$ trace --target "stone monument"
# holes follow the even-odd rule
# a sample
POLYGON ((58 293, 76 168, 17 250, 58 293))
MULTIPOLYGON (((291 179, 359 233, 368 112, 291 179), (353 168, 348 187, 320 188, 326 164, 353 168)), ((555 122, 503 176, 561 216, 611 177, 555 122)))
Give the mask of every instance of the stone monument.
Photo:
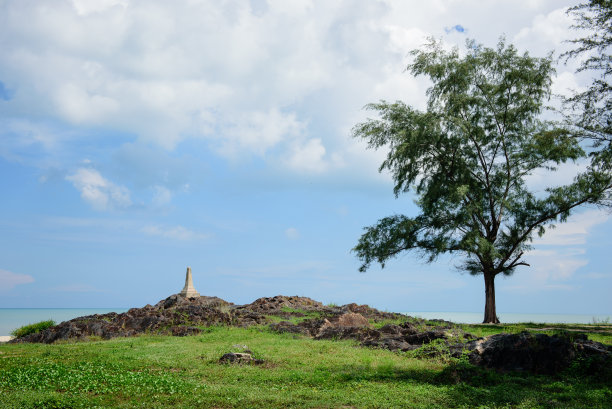
POLYGON ((200 295, 196 290, 193 285, 192 275, 191 272, 191 268, 187 267, 186 277, 185 281, 185 285, 183 289, 180 293, 180 295, 182 295, 188 298, 200 297, 200 295))

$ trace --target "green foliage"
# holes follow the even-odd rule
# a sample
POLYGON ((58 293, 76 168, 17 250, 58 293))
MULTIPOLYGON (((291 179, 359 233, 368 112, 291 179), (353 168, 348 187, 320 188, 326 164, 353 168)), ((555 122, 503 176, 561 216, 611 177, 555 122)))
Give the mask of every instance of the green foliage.
POLYGON ((84 342, 47 345, 35 344, 0 344, 0 407, 5 408, 178 408, 265 408, 274 407, 319 408, 347 407, 362 408, 429 408, 434 407, 467 408, 477 407, 496 408, 512 407, 575 408, 607 407, 611 394, 610 383, 583 375, 563 374, 555 377, 497 373, 473 367, 466 359, 415 358, 407 354, 377 349, 359 348, 351 341, 317 341, 288 334, 275 334, 258 327, 246 328, 212 327, 207 333, 190 337, 145 336, 98 342, 84 342), (220 365, 217 360, 226 352, 237 349, 233 345, 245 345, 264 361, 264 365, 220 365))
POLYGON ((26 325, 11 331, 11 335, 15 337, 22 337, 30 334, 37 333, 55 325, 56 325, 55 321, 51 320, 42 321, 37 323, 26 325))
MULTIPOLYGON (((610 53, 612 46, 612 2, 608 0, 590 0, 568 9, 568 14, 575 18, 575 23, 572 27, 587 35, 570 41, 576 47, 562 55, 565 59, 576 58, 582 60, 577 72, 586 71, 596 74, 589 88, 584 91, 576 93, 565 101, 569 109, 569 119, 571 123, 575 124, 581 136, 589 139, 593 142, 591 155, 593 168, 612 170, 612 85, 609 80, 612 75, 612 57, 610 53)), ((608 195, 607 200, 612 200, 608 195)))
MULTIPOLYGON (((498 274, 511 275, 518 266, 528 266, 523 256, 535 234, 542 235, 547 227, 566 220, 573 209, 581 205, 601 203, 612 188, 612 175, 605 169, 592 167, 568 185, 552 187, 537 193, 527 190, 525 177, 540 169, 556 170, 558 164, 583 158, 586 154, 571 127, 539 119, 549 95, 553 71, 551 57, 537 58, 522 54, 502 39, 494 50, 468 41, 468 55, 462 56, 457 49, 447 52, 433 39, 424 49, 413 51, 414 61, 407 69, 415 76, 423 75, 431 80, 426 111, 419 111, 401 102, 389 103, 384 101, 367 105, 368 109, 376 111, 379 117, 357 125, 353 130, 354 136, 366 140, 370 148, 386 147, 389 153, 379 169, 389 171, 395 181, 394 194, 414 191, 421 213, 414 217, 395 215, 383 218, 376 225, 368 227, 353 250, 362 261, 360 271, 366 271, 373 261, 384 267, 387 261, 406 251, 415 251, 431 262, 443 253, 460 253, 464 261, 460 268, 472 274, 484 274, 488 292, 494 292, 493 280, 498 274)), ((486 312, 495 321, 494 308, 486 312)))

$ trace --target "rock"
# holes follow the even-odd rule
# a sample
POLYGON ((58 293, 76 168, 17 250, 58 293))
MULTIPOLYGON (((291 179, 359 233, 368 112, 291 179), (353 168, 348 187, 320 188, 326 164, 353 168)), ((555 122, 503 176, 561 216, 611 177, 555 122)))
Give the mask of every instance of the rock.
POLYGON ((196 335, 201 333, 202 331, 200 328, 187 326, 176 326, 171 328, 171 334, 174 336, 181 336, 196 335))
POLYGON ((231 310, 232 320, 232 324, 238 326, 243 327, 247 327, 253 325, 263 324, 269 321, 267 317, 260 313, 237 309, 233 309, 235 310, 231 310))
POLYGON ((332 308, 331 311, 334 312, 334 310, 342 314, 347 313, 356 313, 361 315, 369 319, 379 320, 386 319, 395 319, 405 317, 401 314, 394 313, 382 312, 366 305, 358 305, 354 303, 350 303, 339 307, 332 308))
POLYGON ((219 363, 230 364, 253 364, 257 365, 265 363, 262 359, 254 359, 250 353, 237 353, 231 352, 233 353, 226 353, 219 359, 219 363))
POLYGON ((232 304, 217 297, 208 297, 204 296, 189 298, 176 294, 158 302, 155 306, 147 305, 142 308, 133 308, 124 313, 95 314, 90 316, 76 318, 62 323, 35 334, 12 340, 12 342, 31 342, 52 343, 58 340, 75 340, 86 339, 93 336, 100 337, 104 339, 131 336, 144 333, 151 333, 168 334, 178 336, 195 335, 202 331, 196 326, 227 325, 235 325, 246 326, 267 321, 265 317, 256 313, 232 312, 231 308, 232 304))
POLYGON ((368 347, 373 347, 391 350, 391 351, 395 351, 399 350, 404 352, 414 350, 419 348, 423 345, 412 345, 405 341, 399 337, 385 337, 383 338, 367 338, 362 341, 361 345, 368 347))
POLYGON ((384 326, 379 329, 379 330, 382 334, 395 335, 399 336, 402 335, 402 330, 403 328, 398 325, 392 324, 385 324, 384 326))
POLYGON ((328 323, 335 326, 348 327, 369 327, 370 325, 369 320, 359 313, 349 312, 350 313, 345 313, 339 316, 336 320, 332 320, 332 322, 328 321, 328 323))
MULTIPOLYGON (((256 300, 252 303, 237 308, 257 312, 263 314, 267 314, 276 315, 280 313, 287 313, 282 309, 290 309, 306 311, 320 310, 324 307, 321 303, 310 298, 297 296, 285 296, 280 295, 273 297, 263 297, 256 300)), ((300 313, 303 317, 303 313, 300 313)))
POLYGON ((427 331, 404 335, 403 339, 408 343, 414 345, 419 345, 419 346, 430 343, 434 340, 439 339, 447 339, 448 337, 444 331, 438 330, 430 330, 432 331, 427 331))
POLYGON ((318 334, 313 338, 318 339, 350 339, 361 340, 370 336, 370 337, 374 334, 378 334, 378 331, 370 329, 366 327, 355 327, 333 326, 324 326, 320 328, 318 334))
POLYGON ((197 305, 215 308, 226 306, 230 306, 234 304, 217 297, 201 296, 200 297, 188 298, 182 295, 178 294, 173 294, 165 299, 158 302, 153 308, 158 309, 169 309, 174 307, 190 305, 197 305))
POLYGON ((320 339, 333 339, 331 338, 345 339, 350 338, 359 339, 360 335, 360 328, 370 327, 369 321, 359 313, 354 313, 345 313, 339 316, 333 317, 329 319, 324 319, 318 330, 315 338, 320 339))
POLYGON ((510 334, 504 333, 495 335, 469 342, 463 346, 470 351, 469 359, 472 364, 484 367, 507 371, 526 371, 539 374, 554 374, 566 368, 577 358, 587 358, 601 362, 610 362, 610 348, 602 344, 587 340, 585 334, 571 337, 567 334, 559 335, 533 334, 525 331, 518 334, 510 334))

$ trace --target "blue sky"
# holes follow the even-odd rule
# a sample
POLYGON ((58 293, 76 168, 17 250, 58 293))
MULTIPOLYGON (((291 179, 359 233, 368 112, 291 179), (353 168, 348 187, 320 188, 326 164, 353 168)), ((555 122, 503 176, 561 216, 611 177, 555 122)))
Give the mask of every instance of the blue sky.
MULTIPOLYGON (((423 44, 428 35, 442 39, 448 47, 463 45, 467 37, 492 46, 502 34, 521 49, 540 56, 564 49, 570 21, 559 1, 423 1, 188 1, 182 2, 107 0, 26 1, 0 1, 0 222, 0 307, 133 307, 155 302, 182 289, 186 266, 192 266, 195 287, 204 295, 215 295, 240 304, 279 294, 308 296, 327 303, 359 302, 394 311, 483 311, 484 300, 483 280, 455 270, 458 259, 443 258, 429 266, 408 253, 382 269, 374 265, 365 275, 357 272, 359 262, 350 251, 365 227, 392 213, 415 215, 418 210, 409 194, 395 200, 389 175, 376 172, 385 153, 366 150, 362 142, 351 139, 351 127, 368 117, 362 106, 381 99, 398 100, 423 108, 428 82, 405 73, 409 51, 423 44)), ((598 209, 584 209, 544 236, 527 258, 533 267, 520 269, 510 278, 497 280, 497 305, 500 312, 612 314, 610 257, 612 217, 598 209)), ((576 75, 572 65, 559 65, 553 88, 559 94, 585 86, 590 78, 576 75)), ((565 165, 556 175, 534 174, 527 181, 537 191, 548 182, 563 182, 585 164, 565 165)))

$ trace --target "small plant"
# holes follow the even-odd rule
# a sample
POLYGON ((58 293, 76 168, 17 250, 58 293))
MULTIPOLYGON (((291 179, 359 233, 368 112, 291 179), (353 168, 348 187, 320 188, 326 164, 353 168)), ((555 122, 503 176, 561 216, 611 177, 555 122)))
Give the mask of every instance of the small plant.
POLYGON ((56 325, 55 321, 51 320, 42 321, 37 323, 26 325, 16 329, 11 332, 11 335, 18 338, 23 337, 30 334, 37 333, 55 325, 56 325))

